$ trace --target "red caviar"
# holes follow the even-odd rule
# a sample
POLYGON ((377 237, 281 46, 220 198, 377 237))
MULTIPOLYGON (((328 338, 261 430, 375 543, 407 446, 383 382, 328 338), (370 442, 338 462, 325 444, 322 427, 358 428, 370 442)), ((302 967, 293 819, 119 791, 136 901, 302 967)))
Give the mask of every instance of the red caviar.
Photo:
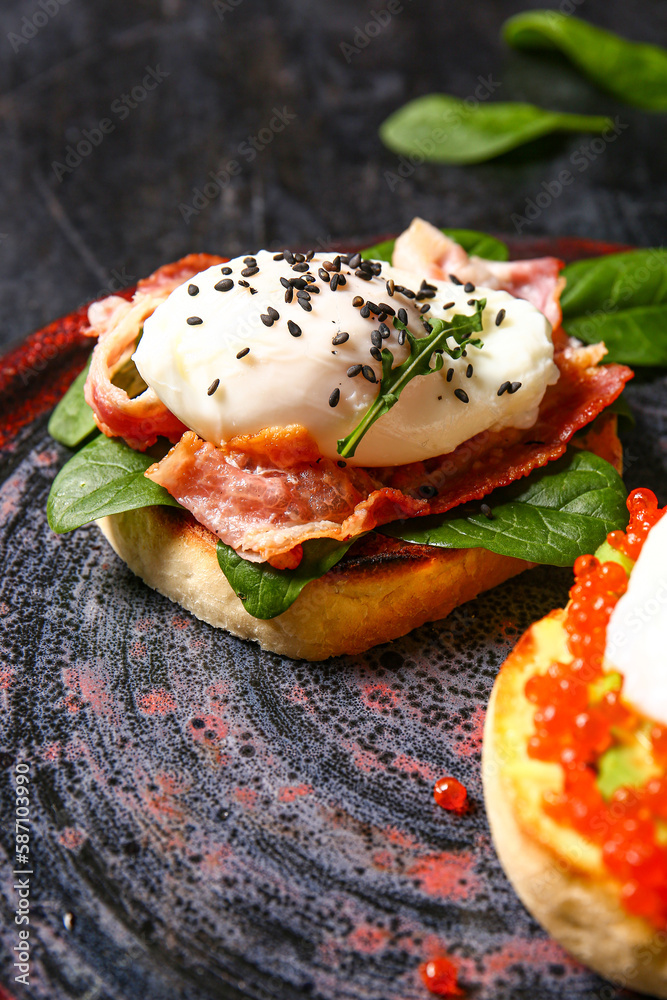
MULTIPOLYGON (((572 662, 551 664, 545 674, 531 676, 525 687, 526 698, 535 705, 534 732, 527 743, 529 757, 559 763, 563 770, 563 790, 544 794, 544 810, 556 821, 572 827, 600 846, 605 868, 621 882, 620 898, 627 911, 645 917, 658 926, 667 927, 667 848, 656 841, 656 820, 667 821, 667 778, 651 779, 639 788, 619 788, 605 801, 597 784, 597 759, 615 742, 615 728, 632 731, 639 721, 635 713, 621 701, 618 686, 596 694, 595 683, 604 677, 602 667, 609 617, 628 585, 628 576, 620 564, 613 562, 600 563, 593 555, 580 556, 574 564, 575 579, 564 621, 572 662)), ((626 532, 614 531, 607 537, 610 545, 635 561, 651 527, 661 518, 667 508, 658 509, 656 496, 647 489, 635 490, 626 501, 631 518, 626 532)), ((654 758, 667 767, 667 728, 655 724, 650 733, 654 758)))
POLYGON ((463 992, 457 982, 457 970, 453 963, 446 957, 441 957, 422 964, 419 969, 422 980, 429 991, 439 996, 461 996, 463 992))
POLYGON ((467 789, 456 779, 449 776, 444 776, 437 781, 434 787, 434 799, 439 806, 445 809, 459 812, 464 810, 467 804, 467 789))

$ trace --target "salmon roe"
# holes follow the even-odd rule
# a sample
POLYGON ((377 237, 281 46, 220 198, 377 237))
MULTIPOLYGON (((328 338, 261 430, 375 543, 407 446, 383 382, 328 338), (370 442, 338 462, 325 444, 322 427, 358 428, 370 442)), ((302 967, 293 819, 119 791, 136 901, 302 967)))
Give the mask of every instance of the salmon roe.
POLYGON ((439 806, 445 809, 460 812, 464 810, 467 804, 467 791, 464 785, 454 778, 449 776, 444 776, 437 781, 434 787, 434 799, 439 806))
POLYGON ((419 971, 424 984, 430 992, 439 996, 449 997, 454 996, 461 996, 463 992, 457 984, 457 970, 453 963, 446 957, 441 957, 422 964, 419 971))
MULTIPOLYGON (((571 662, 552 662, 545 674, 533 675, 524 686, 527 699, 535 705, 533 736, 529 738, 527 752, 532 758, 561 764, 563 772, 563 791, 544 793, 544 811, 558 822, 571 827, 600 846, 604 865, 621 883, 620 900, 628 911, 646 918, 659 927, 667 927, 667 847, 658 842, 656 821, 667 822, 667 777, 653 778, 640 787, 619 787, 608 800, 603 797, 596 782, 599 757, 616 742, 615 730, 633 731, 641 721, 621 699, 622 678, 604 674, 602 668, 608 620, 616 604, 627 588, 628 576, 620 563, 601 562, 592 555, 579 556, 574 565, 575 578, 564 622, 571 662)), ((662 516, 667 508, 659 509, 654 493, 638 488, 627 499, 630 520, 627 530, 609 533, 608 544, 635 561, 650 529, 662 516)), ((654 725, 650 734, 653 758, 667 768, 667 727, 654 725)))

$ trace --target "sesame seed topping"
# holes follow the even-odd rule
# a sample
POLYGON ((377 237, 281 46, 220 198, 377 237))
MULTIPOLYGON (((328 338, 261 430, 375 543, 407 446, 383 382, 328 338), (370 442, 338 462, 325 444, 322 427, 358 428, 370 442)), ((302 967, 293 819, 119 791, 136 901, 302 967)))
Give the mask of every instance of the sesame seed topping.
POLYGON ((363 280, 369 281, 373 278, 372 272, 361 268, 357 268, 354 273, 358 277, 363 280))
POLYGON ((522 385, 522 383, 517 381, 518 382, 512 382, 507 391, 510 394, 514 394, 522 385))
POLYGON ((256 264, 256 259, 252 256, 246 256, 243 260, 245 264, 251 266, 255 266, 256 264))
POLYGON ((467 378, 471 378, 473 374, 473 366, 472 364, 468 364, 466 371, 466 376, 467 378))
POLYGON ((347 376, 351 378, 356 376, 360 374, 362 370, 362 365, 358 364, 350 366, 347 370, 347 376))
POLYGON ((451 282, 456 285, 461 285, 463 284, 459 278, 455 275, 453 274, 449 274, 448 276, 451 282))
POLYGON ((336 272, 334 272, 331 277, 330 282, 330 287, 332 291, 336 290, 339 284, 341 276, 336 272))
POLYGON ((397 315, 400 322, 407 325, 408 319, 407 313, 405 308, 400 308, 397 315))
POLYGON ((282 252, 276 253, 278 254, 273 255, 273 260, 276 261, 281 261, 284 259, 284 255, 282 252))
POLYGON ((390 335, 390 330, 384 322, 379 324, 378 330, 380 334, 382 339, 387 339, 390 335))
POLYGON ((216 391, 220 384, 220 379, 216 378, 207 389, 207 395, 212 396, 216 391))
POLYGON ((255 264, 242 269, 241 274, 244 277, 249 277, 254 275, 259 272, 259 267, 255 264))
POLYGON ((338 279, 338 286, 342 286, 346 285, 346 278, 343 274, 339 274, 338 279))
POLYGON ((330 282, 330 276, 328 272, 323 268, 318 268, 318 275, 320 279, 326 282, 330 282))
POLYGON ((361 254, 357 252, 348 258, 347 264, 352 268, 358 268, 362 262, 361 254))
POLYGON ((285 293, 284 298, 286 303, 291 303, 293 299, 293 290, 291 286, 285 291, 285 293))
POLYGON ((443 310, 447 310, 455 306, 455 302, 451 301, 446 303, 442 305, 443 310))
POLYGON ((309 302, 311 297, 309 291, 303 289, 299 289, 296 294, 298 300, 303 299, 309 302))
POLYGON ((451 382, 452 378, 454 374, 454 368, 449 368, 447 374, 446 378, 447 382, 451 382))
POLYGON ((400 329, 397 335, 397 342, 399 346, 403 346, 405 342, 406 336, 406 329, 400 329))
POLYGON ((415 299, 415 292, 410 289, 400 285, 395 285, 395 292, 400 294, 404 297, 411 299, 415 299))
POLYGON ((393 279, 388 279, 386 282, 386 289, 389 296, 393 297, 395 289, 395 284, 393 279))
POLYGON ((294 253, 294 257, 296 262, 301 263, 303 263, 306 259, 304 254, 300 253, 294 253))
POLYGON ((280 278, 280 282, 283 287, 287 288, 291 287, 290 280, 282 276, 280 278))
POLYGON ((310 284, 308 290, 313 294, 318 294, 320 293, 320 289, 317 285, 310 284))
POLYGON ((274 307, 270 306, 266 309, 268 314, 275 322, 280 318, 278 311, 274 307))
POLYGON ((303 278, 293 278, 289 280, 290 285, 294 288, 301 290, 305 289, 307 286, 307 281, 303 278))
POLYGON ((492 520, 493 516, 491 509, 488 504, 482 503, 480 506, 480 511, 487 519, 492 520))
POLYGON ((221 273, 225 275, 233 274, 232 273, 232 268, 227 266, 222 268, 221 269, 221 273))
POLYGON ((364 304, 361 309, 360 311, 360 315, 364 318, 368 318, 370 315, 370 309, 368 305, 369 304, 364 304))
POLYGON ((284 253, 284 258, 290 265, 295 263, 295 258, 293 254, 289 250, 285 250, 284 253))
POLYGON ((374 346, 379 348, 382 343, 382 337, 379 329, 372 331, 371 336, 371 342, 374 346))
POLYGON ((500 386, 497 392, 497 396, 501 396, 510 389, 511 383, 508 381, 504 381, 500 386))
POLYGON ((301 336, 302 331, 298 324, 291 320, 288 320, 288 329, 290 333, 293 337, 297 337, 301 336))
POLYGON ((506 315, 506 310, 503 308, 499 310, 496 316, 495 323, 496 326, 500 326, 504 319, 506 315))
POLYGON ((274 319, 270 315, 266 314, 261 314, 260 318, 263 324, 267 327, 271 327, 274 323, 274 319))
POLYGON ((338 460, 337 463, 338 467, 343 468, 345 468, 347 464, 344 460, 338 460))
POLYGON ((430 310, 431 307, 429 303, 425 304, 420 308, 420 312, 422 315, 426 313, 430 310))
POLYGON ((188 317, 186 321, 188 325, 192 326, 201 325, 203 322, 202 318, 196 316, 188 317))
POLYGON ((355 307, 359 307, 363 305, 364 304, 364 300, 361 296, 357 295, 353 297, 352 304, 355 307))
POLYGON ((383 302, 379 304, 381 310, 385 313, 389 315, 395 315, 395 311, 393 307, 383 302))
POLYGON ((236 357, 237 359, 241 359, 247 355, 249 353, 250 349, 248 346, 237 353, 236 357))
POLYGON ((468 300, 467 299, 467 304, 471 306, 472 306, 476 305, 478 300, 472 298, 468 300))
POLYGON ((313 259, 315 252, 314 250, 309 250, 305 255, 305 259, 306 261, 310 261, 313 259))
POLYGON ((298 298, 298 303, 304 311, 308 312, 312 311, 312 307, 311 302, 303 298, 298 298))
POLYGON ((340 398, 340 388, 335 388, 331 393, 329 399, 329 406, 333 408, 337 406, 339 402, 340 398))
POLYGON ((248 282, 244 280, 239 280, 238 284, 243 287, 248 288, 250 287, 249 282, 248 282))
POLYGON ((309 270, 309 264, 304 261, 296 263, 292 266, 292 270, 302 273, 309 270))
POLYGON ((454 390, 454 394, 461 402, 465 403, 469 403, 469 398, 467 394, 463 389, 458 388, 454 390))
POLYGON ((382 354, 380 350, 377 346, 372 346, 369 352, 373 358, 377 361, 382 361, 382 354))
POLYGON ((199 293, 199 289, 197 285, 191 283, 188 287, 188 294, 191 296, 195 296, 199 293))
POLYGON ((470 293, 475 291, 475 286, 473 282, 467 281, 464 286, 464 290, 466 293, 470 293))
POLYGON ((332 345, 339 345, 346 342, 349 338, 349 333, 341 331, 336 334, 332 340, 332 345))
POLYGON ((376 383, 377 379, 374 371, 371 366, 367 365, 362 365, 362 374, 364 378, 368 381, 372 383, 376 383))
POLYGON ((214 289, 221 292, 225 292, 232 289, 234 284, 232 279, 227 278, 221 280, 215 284, 214 289))

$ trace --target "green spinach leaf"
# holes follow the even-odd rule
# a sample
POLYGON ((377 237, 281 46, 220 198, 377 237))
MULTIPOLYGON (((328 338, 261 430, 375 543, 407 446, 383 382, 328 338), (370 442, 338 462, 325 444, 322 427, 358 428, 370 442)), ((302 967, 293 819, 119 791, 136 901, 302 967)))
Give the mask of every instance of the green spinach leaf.
POLYGON ((153 505, 181 506, 163 487, 144 477, 144 472, 156 459, 133 450, 121 440, 100 435, 75 454, 60 471, 53 482, 47 504, 47 516, 50 527, 58 533, 63 533, 107 515, 153 505))
POLYGON ((572 449, 562 459, 534 472, 526 479, 494 492, 486 501, 491 510, 491 517, 472 512, 465 516, 451 514, 409 519, 401 524, 393 523, 382 528, 383 533, 410 542, 448 548, 467 548, 482 547, 499 554, 555 566, 570 566, 579 555, 594 552, 610 531, 627 526, 626 492, 621 478, 611 465, 592 453, 572 449))
POLYGON ((90 366, 90 358, 84 369, 74 380, 54 410, 49 420, 48 427, 48 432, 56 441, 73 449, 97 430, 92 410, 85 401, 84 394, 84 386, 90 366))
POLYGON ((551 10, 535 10, 517 14, 504 23, 503 32, 505 40, 514 47, 528 49, 558 49, 586 76, 603 89, 621 100, 646 110, 667 112, 667 50, 655 45, 633 42, 575 17, 551 10))
POLYGON ((636 365, 667 365, 667 249, 654 248, 601 256, 567 265, 562 274, 568 281, 561 297, 564 327, 569 334, 589 343, 604 341, 609 350, 607 360, 636 365))
POLYGON ((293 570, 278 570, 266 563, 256 563, 245 560, 230 547, 221 541, 217 542, 217 555, 219 564, 230 585, 242 602, 246 611, 254 617, 261 619, 271 619, 285 612, 297 598, 307 583, 322 576, 338 562, 360 535, 344 543, 328 538, 308 540, 303 545, 303 556, 300 566, 293 570))
MULTIPOLYGON (((463 247, 468 254, 477 256, 490 260, 507 261, 509 257, 509 250, 507 245, 494 237, 474 230, 443 228, 441 231, 463 247)), ((382 260, 391 263, 396 240, 392 239, 377 244, 362 251, 362 256, 366 259, 382 260)))
POLYGON ((460 99, 444 94, 430 94, 413 100, 392 114, 380 127, 380 138, 394 152, 407 155, 417 154, 429 161, 453 164, 471 164, 491 159, 528 142, 557 131, 574 131, 597 132, 613 126, 608 117, 579 115, 547 110, 530 104, 518 103, 490 103, 469 107, 460 99))
POLYGON ((379 393, 360 422, 349 435, 337 442, 337 451, 344 458, 353 456, 360 441, 374 423, 394 406, 406 385, 416 376, 426 376, 443 368, 443 352, 454 358, 459 358, 468 344, 480 348, 484 345, 478 338, 471 338, 471 333, 482 331, 482 317, 487 299, 478 299, 475 304, 475 310, 472 315, 455 314, 450 321, 439 319, 427 321, 432 333, 420 338, 414 337, 407 329, 406 325, 397 318, 393 319, 393 326, 404 332, 409 344, 409 356, 400 364, 393 367, 394 355, 386 348, 382 350, 382 374, 379 393), (457 346, 453 348, 446 342, 451 337, 457 346))

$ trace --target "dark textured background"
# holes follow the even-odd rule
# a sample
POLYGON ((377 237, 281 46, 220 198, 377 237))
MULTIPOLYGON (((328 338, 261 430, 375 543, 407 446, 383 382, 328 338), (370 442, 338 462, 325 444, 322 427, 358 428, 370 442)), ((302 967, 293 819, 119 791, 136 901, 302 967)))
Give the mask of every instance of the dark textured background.
MULTIPOLYGON (((376 130, 386 116, 408 99, 439 88, 463 97, 473 94, 480 77, 500 81, 494 100, 530 100, 553 108, 617 114, 628 128, 523 232, 583 236, 647 246, 663 242, 666 192, 664 117, 629 109, 585 83, 560 57, 514 53, 501 44, 498 31, 505 17, 530 5, 510 0, 457 3, 440 0, 404 0, 402 13, 347 62, 342 49, 385 3, 344 0, 218 0, 173 0, 70 0, 24 45, 10 40, 39 9, 37 0, 4 0, 0 6, 0 135, 1 268, 0 344, 10 344, 124 279, 126 284, 190 250, 206 250, 232 254, 265 246, 307 244, 400 230, 417 212, 439 224, 513 232, 511 220, 593 137, 579 134, 555 137, 489 163, 463 169, 425 164, 391 192, 384 173, 397 170, 398 158, 381 146, 376 130), (243 168, 210 204, 186 224, 178 208, 232 158, 243 168), (104 118, 110 118, 116 129, 60 181, 52 166, 104 118), (250 163, 240 145, 270 122, 273 107, 286 108, 297 117, 250 163), (157 66, 169 76, 122 120, 111 107, 157 66)), ((637 39, 664 42, 667 35, 667 4, 662 0, 564 0, 585 17, 637 39)))

